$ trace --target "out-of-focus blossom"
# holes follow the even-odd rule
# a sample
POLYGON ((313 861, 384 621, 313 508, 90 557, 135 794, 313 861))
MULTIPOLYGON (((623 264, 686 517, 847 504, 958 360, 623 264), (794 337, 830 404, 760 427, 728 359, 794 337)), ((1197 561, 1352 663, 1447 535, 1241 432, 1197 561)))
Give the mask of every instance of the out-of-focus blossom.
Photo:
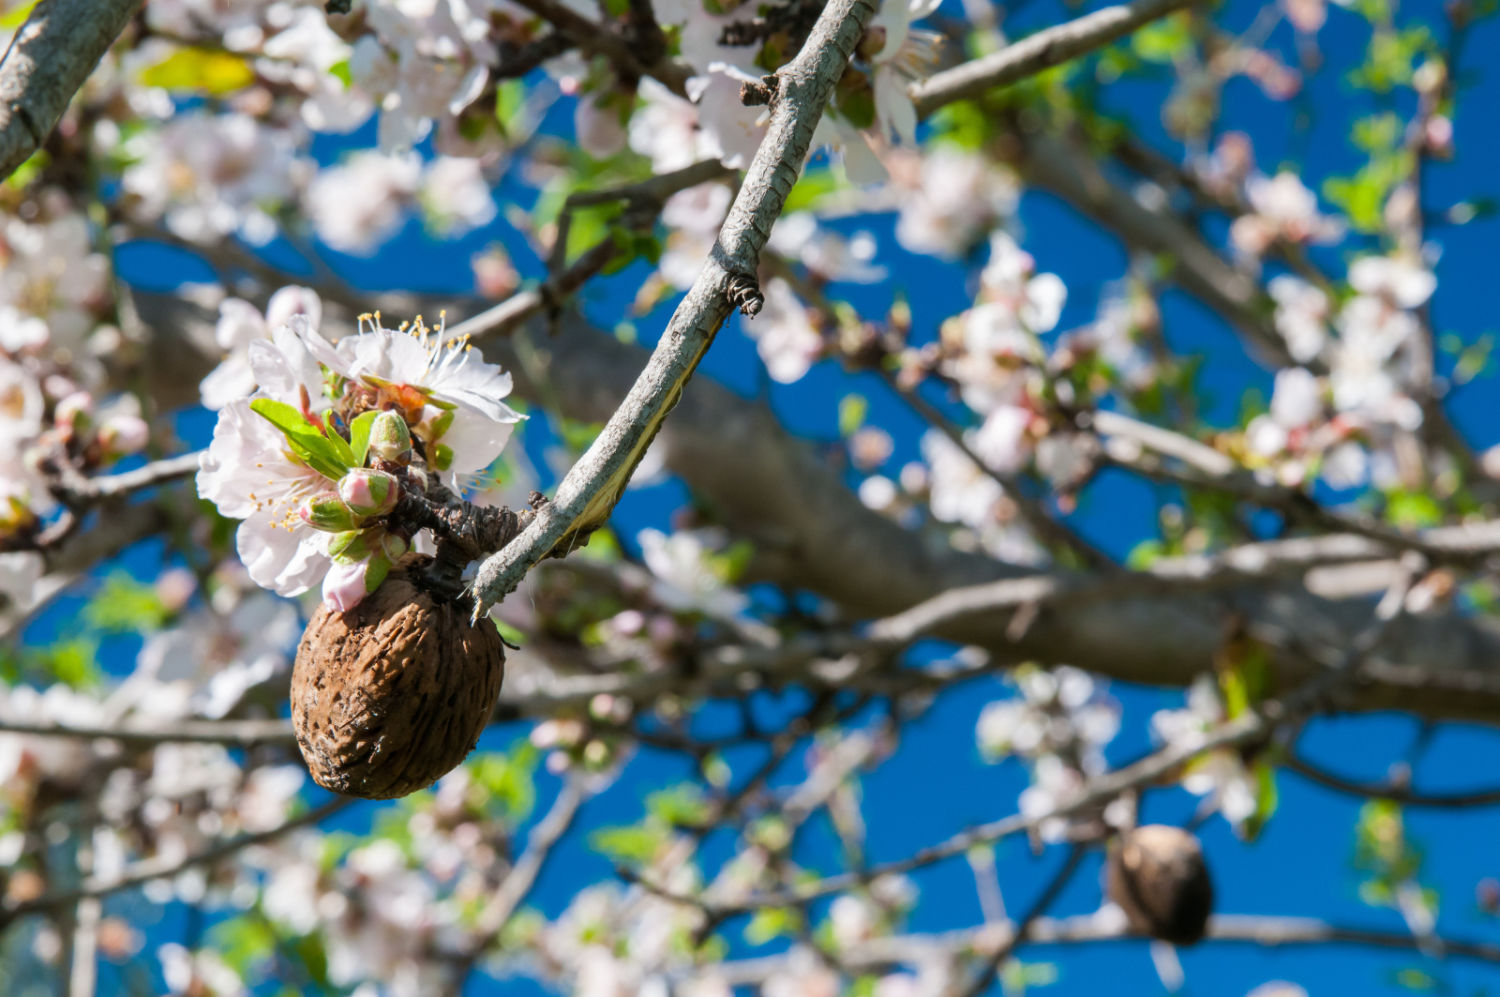
POLYGON ((305 206, 317 235, 332 248, 355 255, 369 255, 397 231, 409 206, 420 187, 421 163, 414 154, 385 155, 378 152, 356 152, 341 163, 321 170, 309 185, 305 198, 305 206))
POLYGON ((239 997, 251 993, 240 976, 214 951, 207 949, 190 950, 177 943, 166 943, 159 948, 157 954, 161 964, 163 980, 171 997, 239 997))
POLYGON ((792 383, 800 379, 824 351, 824 339, 812 321, 808 310, 787 282, 774 277, 763 286, 764 301, 760 313, 744 322, 743 327, 756 344, 758 352, 772 379, 781 383, 792 383))
MULTIPOLYGON (((1220 749, 1199 757, 1192 763, 1182 781, 1183 787, 1193 794, 1207 798, 1207 803, 1234 825, 1241 825, 1256 812, 1258 795, 1255 779, 1234 750, 1220 749)), ((1159 711, 1152 716, 1152 731, 1163 743, 1176 748, 1189 750, 1204 743, 1207 734, 1225 720, 1224 710, 1212 676, 1202 674, 1189 688, 1184 709, 1159 711)))
POLYGON ((1236 248, 1247 255, 1259 257, 1274 241, 1281 240, 1292 244, 1325 243, 1335 241, 1343 235, 1343 227, 1339 221, 1319 213, 1316 195, 1306 187, 1295 173, 1283 170, 1273 178, 1252 175, 1245 183, 1250 212, 1237 218, 1232 225, 1230 237, 1236 248))
POLYGON ((169 230, 185 240, 206 244, 235 233, 256 244, 268 242, 276 233, 276 224, 266 209, 296 195, 312 173, 311 163, 297 154, 301 140, 294 132, 266 126, 247 115, 194 112, 173 119, 156 131, 145 131, 126 142, 126 152, 137 159, 121 176, 121 187, 133 201, 127 202, 136 214, 147 219, 161 218, 169 230))
POLYGON ((981 156, 946 144, 919 152, 905 152, 891 156, 893 183, 901 189, 896 235, 898 242, 911 252, 935 255, 949 259, 961 257, 989 232, 1014 215, 1019 201, 1020 185, 1012 173, 981 156))
POLYGON ((740 615, 748 604, 748 597, 733 588, 711 561, 714 545, 720 538, 705 531, 679 530, 669 535, 653 529, 645 529, 638 534, 643 559, 656 580, 653 592, 658 601, 669 608, 682 611, 694 611, 717 617, 726 618, 740 615))
POLYGON ((218 410, 233 401, 249 397, 257 385, 249 357, 251 342, 270 341, 272 330, 286 324, 295 315, 303 315, 314 329, 321 323, 322 305, 317 293, 307 288, 291 286, 279 289, 270 298, 264 315, 249 302, 235 298, 225 299, 220 305, 220 314, 215 329, 215 341, 228 354, 200 384, 201 404, 212 410, 218 410))
POLYGON ((887 269, 872 263, 877 248, 875 239, 867 232, 859 232, 847 238, 820 225, 811 212, 795 212, 781 217, 773 228, 768 244, 771 249, 803 264, 814 274, 829 281, 845 281, 857 283, 875 283, 886 279, 887 269))
POLYGON ((1292 358, 1302 363, 1310 362, 1321 353, 1326 341, 1330 307, 1327 295, 1317 287, 1295 276, 1283 274, 1272 278, 1268 285, 1268 291, 1276 303, 1275 322, 1292 358))
POLYGON ((454 237, 489 223, 498 214, 495 202, 478 160, 444 156, 431 161, 425 168, 418 197, 431 228, 444 237, 454 237))

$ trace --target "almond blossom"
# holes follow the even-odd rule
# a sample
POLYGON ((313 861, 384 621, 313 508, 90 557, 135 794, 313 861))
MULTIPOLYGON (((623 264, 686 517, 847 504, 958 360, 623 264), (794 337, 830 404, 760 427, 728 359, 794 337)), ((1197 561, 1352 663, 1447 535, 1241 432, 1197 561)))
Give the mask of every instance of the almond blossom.
POLYGON ((236 547, 254 582, 285 595, 297 595, 322 581, 324 599, 338 609, 349 609, 375 587, 417 536, 388 528, 385 519, 402 487, 425 489, 425 472, 404 484, 387 471, 364 468, 367 458, 401 472, 414 441, 420 444, 425 465, 457 489, 498 457, 520 417, 500 400, 510 392, 510 375, 472 355, 464 341, 445 341, 441 326, 433 331, 420 322, 396 331, 384 328, 377 315, 361 317, 361 331, 332 345, 319 334, 305 312, 298 312, 265 339, 251 341, 247 356, 258 389, 253 396, 224 406, 198 476, 199 492, 228 517, 242 519, 236 547), (399 431, 393 436, 379 427, 389 422, 399 431), (353 451, 359 428, 363 453, 353 451))
MULTIPOLYGON (((1205 804, 1209 809, 1218 811, 1234 825, 1240 826, 1257 811, 1257 789, 1252 775, 1233 749, 1220 749, 1199 757, 1192 763, 1182 781, 1183 788, 1196 795, 1206 797, 1205 804)), ((1151 728, 1159 740, 1176 748, 1191 750, 1205 741, 1207 733, 1224 721, 1225 713, 1213 675, 1200 675, 1188 690, 1184 708, 1157 711, 1152 717, 1151 728)))
POLYGON ((1250 212, 1235 219, 1229 236, 1237 249, 1251 256, 1260 256, 1276 240, 1294 244, 1335 242, 1343 233, 1343 225, 1319 212, 1316 195, 1304 185, 1295 173, 1283 170, 1273 178, 1258 175, 1248 178, 1245 186, 1250 212))
POLYGON ((250 364, 249 353, 251 342, 271 340, 272 330, 284 325, 295 315, 302 314, 315 329, 321 321, 322 305, 317 293, 304 287, 285 287, 275 292, 268 301, 264 314, 249 302, 236 298, 225 299, 220 305, 220 315, 215 327, 215 340, 228 354, 212 372, 203 379, 200 386, 202 404, 212 410, 218 410, 235 400, 249 397, 256 387, 255 374, 250 364))
POLYGON ((763 287, 764 302, 758 314, 744 322, 743 329, 755 342, 760 356, 773 380, 786 384, 800 380, 823 353, 825 340, 812 321, 808 310, 785 279, 773 278, 763 287))

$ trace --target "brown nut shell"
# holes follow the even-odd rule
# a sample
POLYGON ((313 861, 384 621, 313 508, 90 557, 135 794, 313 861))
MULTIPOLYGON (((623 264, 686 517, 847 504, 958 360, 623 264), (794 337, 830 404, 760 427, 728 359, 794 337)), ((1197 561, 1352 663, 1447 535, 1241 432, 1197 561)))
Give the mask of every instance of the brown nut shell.
POLYGON ((1145 825, 1126 832, 1110 851, 1107 867, 1107 894, 1125 913, 1133 931, 1179 945, 1192 945, 1203 938, 1213 906, 1213 887, 1198 838, 1179 828, 1163 825, 1145 825))
POLYGON ((426 787, 461 763, 475 746, 499 696, 504 674, 504 642, 489 619, 470 625, 468 607, 436 596, 424 583, 425 556, 411 554, 398 565, 376 591, 347 613, 321 605, 306 629, 298 650, 291 682, 292 715, 298 745, 315 782, 332 791, 376 800, 401 797, 426 787))

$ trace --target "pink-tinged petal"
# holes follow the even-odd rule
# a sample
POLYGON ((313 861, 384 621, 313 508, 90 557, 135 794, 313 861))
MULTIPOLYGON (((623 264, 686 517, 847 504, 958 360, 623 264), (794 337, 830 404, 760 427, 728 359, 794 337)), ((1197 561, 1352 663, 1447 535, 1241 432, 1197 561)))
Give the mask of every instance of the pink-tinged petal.
POLYGON ((361 561, 350 564, 334 564, 324 578, 322 590, 323 602, 341 612, 345 612, 357 606, 366 596, 366 577, 369 561, 361 561))

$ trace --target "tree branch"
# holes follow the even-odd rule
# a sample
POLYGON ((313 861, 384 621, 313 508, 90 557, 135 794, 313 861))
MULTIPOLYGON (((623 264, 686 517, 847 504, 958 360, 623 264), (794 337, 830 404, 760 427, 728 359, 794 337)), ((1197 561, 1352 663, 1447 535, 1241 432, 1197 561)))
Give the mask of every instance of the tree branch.
POLYGON ((873 0, 836 0, 824 10, 801 53, 778 73, 781 82, 767 132, 730 211, 709 261, 676 311, 644 371, 594 443, 563 480, 553 501, 543 508, 522 535, 483 563, 475 580, 476 614, 482 613, 515 588, 527 570, 540 559, 582 537, 605 520, 633 470, 735 304, 752 315, 760 305, 754 275, 759 254, 807 155, 814 127, 874 8, 873 0))
MULTIPOLYGON (((1210 918, 1204 942, 1269 947, 1341 944, 1402 951, 1424 951, 1433 946, 1445 956, 1500 964, 1500 945, 1490 942, 1448 938, 1420 938, 1409 933, 1334 924, 1313 918, 1269 915, 1221 914, 1210 918)), ((848 971, 869 973, 895 966, 916 964, 961 953, 987 950, 1010 944, 1016 930, 1010 922, 931 934, 912 934, 870 939, 840 954, 841 963, 848 971)), ((1069 917, 1037 919, 1024 938, 1033 945, 1058 946, 1145 939, 1114 920, 1090 914, 1069 917)), ((769 956, 722 963, 714 969, 731 986, 747 986, 763 980, 783 965, 783 956, 769 956)))
POLYGON ((0 62, 0 179, 7 177, 40 148, 61 117, 71 99, 142 4, 142 0, 41 0, 18 31, 0 62))
POLYGON ((1029 36, 987 56, 972 60, 913 84, 909 90, 919 115, 925 117, 940 106, 958 100, 975 97, 990 89, 1000 88, 1097 49, 1147 23, 1194 4, 1201 4, 1201 0, 1133 0, 1128 3, 1099 10, 1029 36))
POLYGON ((154 880, 173 877, 188 869, 218 861, 249 847, 271 841, 299 828, 316 824, 357 801, 341 796, 268 830, 233 837, 179 859, 166 860, 156 859, 143 860, 128 867, 118 876, 106 879, 91 876, 77 889, 47 894, 0 908, 0 929, 23 916, 75 904, 84 899, 99 898, 137 887, 154 880))

